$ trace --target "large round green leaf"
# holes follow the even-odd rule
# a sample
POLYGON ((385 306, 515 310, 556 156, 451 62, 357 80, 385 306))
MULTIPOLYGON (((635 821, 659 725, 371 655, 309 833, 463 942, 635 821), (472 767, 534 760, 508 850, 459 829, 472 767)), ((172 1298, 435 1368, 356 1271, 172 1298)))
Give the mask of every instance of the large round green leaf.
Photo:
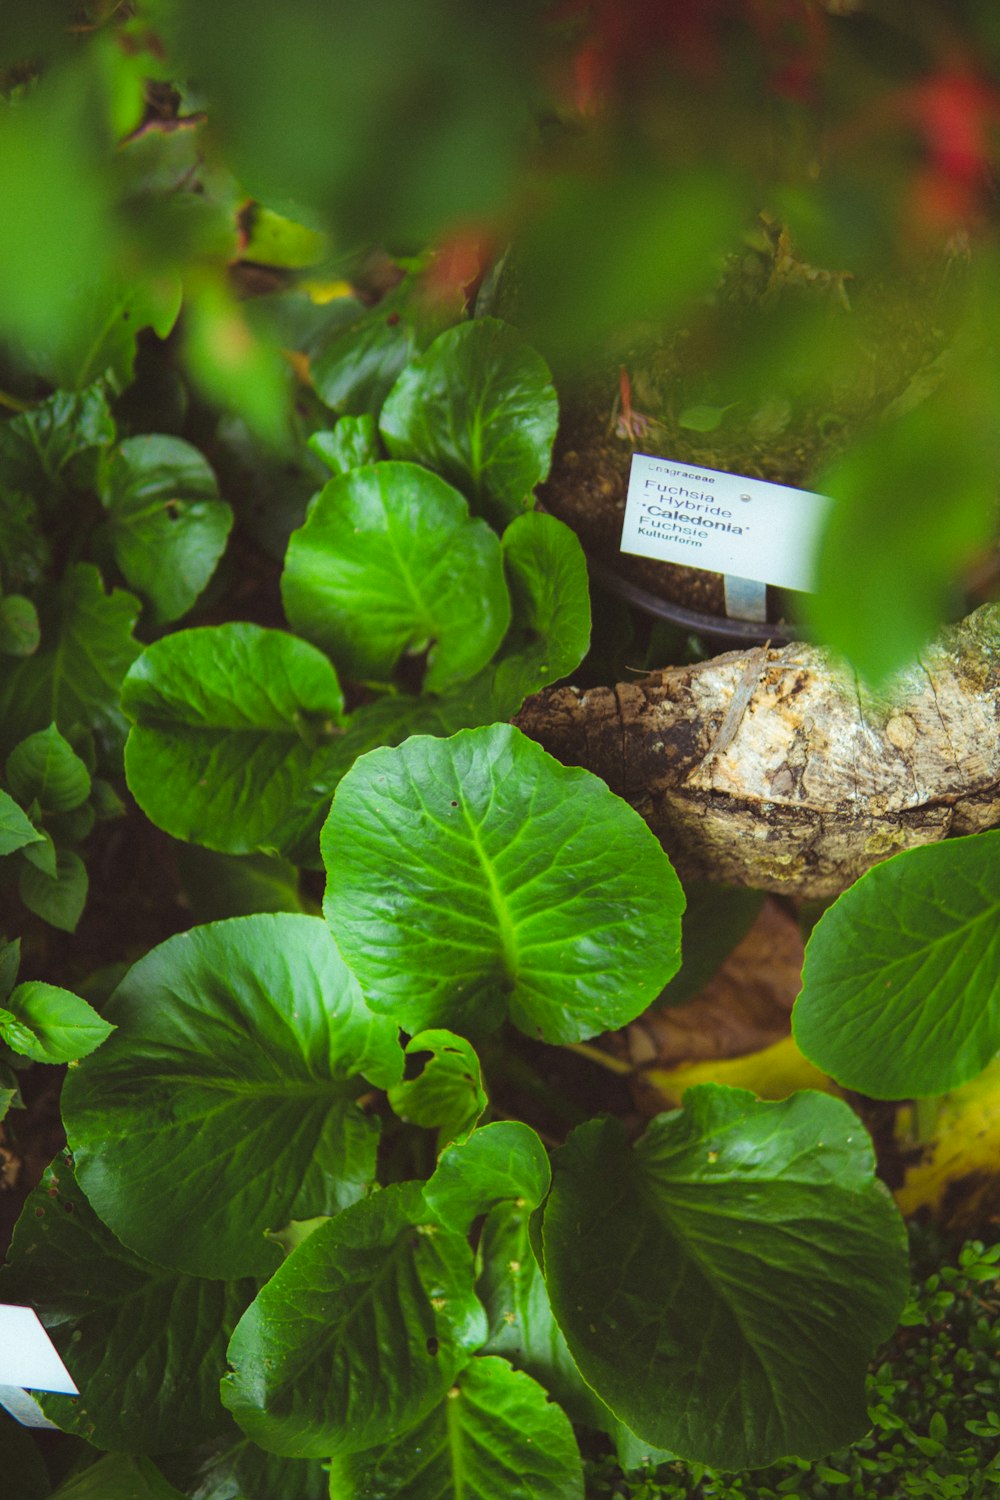
POLYGON ((326 657, 314 647, 286 633, 242 622, 178 632, 150 646, 131 670, 122 689, 122 706, 134 723, 126 748, 126 772, 130 790, 149 817, 173 836, 231 854, 274 851, 307 855, 327 805, 326 782, 339 759, 343 698, 335 672, 326 657))
POLYGON ((328 876, 325 910, 338 944, 373 1009, 392 1014, 407 1031, 442 1025, 463 1033, 497 1025, 507 1012, 521 1030, 553 1042, 571 1042, 626 1023, 647 1006, 678 967, 682 891, 666 855, 640 817, 588 771, 562 766, 511 725, 466 730, 445 741, 417 735, 399 747, 374 751, 358 760, 341 782, 321 839, 328 876))
POLYGON ((46 1415, 61 1429, 78 1434, 99 1447, 129 1452, 157 1453, 194 1445, 229 1427, 218 1393, 229 1337, 256 1290, 253 1281, 211 1281, 162 1270, 127 1250, 98 1218, 74 1180, 71 1167, 58 1161, 27 1201, 0 1278, 0 1299, 34 1307, 80 1390, 79 1398, 40 1392, 36 1395, 46 1415))
POLYGON ((533 488, 547 477, 558 420, 558 403, 547 365, 515 329, 493 318, 484 318, 447 330, 403 370, 383 406, 379 424, 382 436, 392 456, 419 461, 438 471, 467 495, 474 508, 503 523, 532 505, 533 488))
POLYGON ((268 1274, 279 1261, 278 1249, 263 1238, 266 1229, 280 1229, 287 1221, 334 1213, 366 1192, 374 1174, 377 1126, 355 1103, 367 1080, 386 1088, 398 1080, 403 1062, 393 1025, 369 1012, 320 919, 284 913, 255 915, 211 924, 170 939, 140 960, 126 975, 105 1010, 119 1030, 68 1075, 63 1095, 64 1117, 81 1184, 99 1214, 128 1246, 154 1261, 199 1275, 225 1277, 268 1274))
POLYGON ((1000 830, 908 850, 872 868, 823 915, 807 943, 802 990, 794 1010, 795 1039, 806 1056, 843 1085, 883 1100, 940 1093, 965 1083, 981 1071, 1000 1048, 1000 830))
POLYGON ((318 495, 304 525, 290 539, 281 585, 286 614, 294 629, 328 651, 344 672, 356 679, 388 678, 402 655, 427 651, 426 689, 439 692, 472 676, 489 660, 504 636, 511 615, 498 539, 484 522, 470 518, 465 498, 443 480, 414 464, 388 462, 363 466, 331 480, 318 495))
POLYGON ((553 1308, 581 1372, 618 1418, 643 1439, 685 1457, 725 1469, 755 1468, 787 1454, 818 1457, 860 1437, 869 1425, 865 1400, 865 1369, 874 1350, 893 1330, 909 1289, 905 1229, 887 1193, 875 1179, 870 1140, 852 1112, 841 1100, 805 1092, 778 1103, 763 1103, 746 1091, 705 1084, 686 1093, 684 1110, 658 1117, 633 1149, 617 1121, 592 1121, 578 1128, 554 1160, 555 1178, 544 1220, 545 1273, 553 1308))
POLYGON ((473 1291, 472 1255, 465 1238, 431 1221, 416 1182, 386 1188, 318 1227, 288 1258, 259 1294, 235 1330, 229 1353, 234 1372, 223 1383, 223 1401, 252 1440, 273 1451, 298 1458, 364 1450, 406 1431, 436 1404, 486 1335, 485 1315, 473 1291))
POLYGON ((330 1500, 476 1500, 583 1500, 583 1470, 570 1421, 559 1407, 549 1402, 542 1387, 499 1357, 482 1357, 472 1360, 458 1375, 454 1385, 417 1427, 376 1449, 333 1459, 330 1474, 330 1500))

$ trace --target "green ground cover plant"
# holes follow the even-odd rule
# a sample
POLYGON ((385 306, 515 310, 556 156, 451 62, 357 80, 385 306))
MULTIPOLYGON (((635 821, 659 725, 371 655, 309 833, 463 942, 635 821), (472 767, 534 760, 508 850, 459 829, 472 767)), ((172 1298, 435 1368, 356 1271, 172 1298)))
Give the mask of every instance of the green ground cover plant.
MULTIPOLYGON (((575 285, 597 332, 626 318, 633 240, 607 247, 593 160, 545 171, 545 111, 525 103, 540 51, 583 59, 603 15, 547 17, 525 2, 488 29, 475 6, 385 7, 393 46, 344 6, 216 7, 160 2, 24 20, 3 40, 0 184, 27 230, 0 243, 0 403, 0 1105, 13 1134, 39 1069, 67 1066, 59 1103, 66 1142, 26 1201, 0 1276, 0 1300, 36 1307, 81 1394, 36 1393, 55 1435, 45 1450, 4 1417, 0 1453, 24 1500, 497 1500, 578 1500, 609 1475, 580 1456, 605 1442, 624 1473, 651 1456, 658 1474, 620 1483, 669 1496, 714 1474, 772 1467, 846 1490, 860 1471, 896 1483, 891 1429, 942 1470, 943 1498, 970 1476, 944 1403, 925 1433, 876 1351, 996 1269, 980 1246, 912 1304, 906 1226, 877 1173, 873 1138, 845 1099, 805 1089, 777 1102, 710 1082, 638 1130, 567 1094, 557 1135, 541 1119, 542 1060, 582 1046, 701 982, 706 945, 720 961, 733 941, 703 898, 681 944, 686 893, 641 816, 589 771, 561 765, 511 722, 528 695, 600 664, 585 555, 573 531, 535 505, 550 465, 569 346, 535 304, 557 246, 567 253, 551 306, 575 285), (511 260, 520 327, 422 247, 466 215, 485 215, 531 175, 548 209, 521 225, 511 260), (149 913, 157 898, 109 881, 116 846, 143 839, 188 906, 149 913), (600 275, 588 280, 574 254, 586 210, 600 275), (530 174, 519 156, 527 118, 537 119, 530 174), (59 230, 68 206, 76 217, 72 257, 59 230), (332 17, 341 90, 329 90, 332 17)), ((1000 1049, 1000 830, 911 850, 880 863, 822 914, 812 930, 793 1027, 803 1054, 844 1088, 882 1100, 932 1097, 974 1078, 1000 1049)), ((859 670, 883 678, 939 623, 946 587, 989 537, 994 500, 975 469, 954 509, 916 503, 915 576, 861 588, 861 613, 890 601, 888 645, 853 652, 859 670)), ((657 318, 709 289, 748 192, 709 153, 672 174, 649 233, 659 254, 683 209, 699 226, 680 242, 657 318)), ((839 497, 816 618, 835 645, 854 646, 844 583, 854 522, 890 556, 898 522, 871 501, 889 445, 865 439, 839 497)), ((967 412, 989 412, 993 374, 974 360, 921 431, 960 447, 967 412)), ((992 260, 967 276, 963 329, 991 327, 992 260)), ((997 1373, 977 1307, 962 1372, 979 1389, 997 1373)), ((619 190, 635 207, 651 184, 639 148, 619 190)), ((811 316, 784 329, 800 357, 817 330, 811 316)), ((987 1440, 992 1409, 977 1406, 964 1431, 987 1440)), ((565 106, 558 141, 591 139, 565 106)), ((986 605, 980 631, 1000 649, 1000 616, 986 605)), ((931 1329, 918 1358, 941 1358, 931 1329)))

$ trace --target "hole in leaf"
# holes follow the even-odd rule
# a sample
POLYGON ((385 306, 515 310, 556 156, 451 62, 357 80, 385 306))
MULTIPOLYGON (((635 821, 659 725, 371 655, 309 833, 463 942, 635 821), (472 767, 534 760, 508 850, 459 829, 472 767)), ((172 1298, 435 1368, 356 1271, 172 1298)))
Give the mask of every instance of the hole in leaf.
POLYGON ((439 1348, 439 1342, 437 1338, 433 1336, 427 1338, 426 1344, 427 1352, 433 1356, 437 1355, 439 1348))

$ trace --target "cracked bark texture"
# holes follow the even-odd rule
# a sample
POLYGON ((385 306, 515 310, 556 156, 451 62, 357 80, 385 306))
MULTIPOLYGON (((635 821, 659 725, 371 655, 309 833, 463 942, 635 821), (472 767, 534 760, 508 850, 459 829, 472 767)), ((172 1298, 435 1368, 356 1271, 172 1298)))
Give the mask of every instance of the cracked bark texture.
POLYGON ((640 813, 665 846, 682 878, 741 884, 821 900, 837 895, 874 864, 899 850, 1000 825, 1000 605, 987 605, 941 634, 916 663, 880 694, 861 689, 856 678, 820 648, 804 645, 730 653, 690 667, 667 669, 636 682, 584 691, 571 687, 549 689, 528 699, 514 722, 562 762, 593 770, 640 813))

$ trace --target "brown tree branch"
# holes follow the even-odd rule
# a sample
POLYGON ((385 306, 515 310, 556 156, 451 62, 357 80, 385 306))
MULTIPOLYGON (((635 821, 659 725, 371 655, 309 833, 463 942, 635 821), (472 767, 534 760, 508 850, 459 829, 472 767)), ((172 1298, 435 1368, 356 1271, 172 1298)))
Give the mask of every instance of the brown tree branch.
POLYGON ((638 810, 668 850, 682 877, 736 883, 813 898, 836 896, 876 862, 904 848, 1000 825, 1000 605, 986 605, 942 635, 883 695, 868 693, 822 649, 800 644, 727 654, 691 667, 668 669, 635 683, 582 691, 571 687, 546 690, 528 700, 514 722, 564 763, 587 767, 638 810))

